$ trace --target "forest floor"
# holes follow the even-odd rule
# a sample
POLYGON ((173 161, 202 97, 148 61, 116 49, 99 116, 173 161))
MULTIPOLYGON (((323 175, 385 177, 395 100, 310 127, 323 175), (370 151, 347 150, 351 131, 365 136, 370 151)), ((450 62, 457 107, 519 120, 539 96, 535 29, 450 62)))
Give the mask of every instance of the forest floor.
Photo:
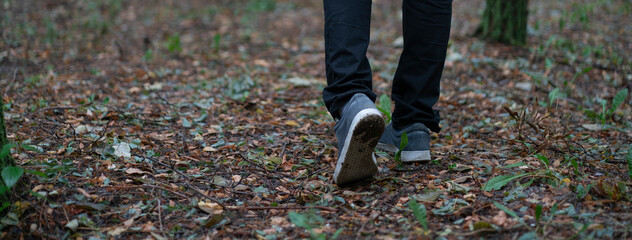
MULTIPOLYGON (((398 165, 393 154, 378 152, 379 172, 375 178, 354 186, 339 188, 331 180, 337 154, 332 121, 320 97, 325 84, 322 1, 225 0, 99 1, 66 0, 3 1, 1 5, 0 82, 9 139, 16 144, 10 154, 26 172, 12 194, 13 203, 4 209, 9 215, 0 221, 0 239, 153 239, 275 239, 279 238, 348 239, 467 239, 477 237, 497 239, 592 239, 632 239, 632 110, 629 93, 632 88, 632 2, 623 0, 581 1, 530 1, 529 34, 527 46, 511 46, 487 42, 471 36, 478 24, 485 1, 454 1, 451 39, 437 109, 442 110, 442 132, 432 134, 432 162, 398 165)), ((401 51, 401 1, 374 0, 370 59, 380 107, 389 108, 390 83, 401 51)))

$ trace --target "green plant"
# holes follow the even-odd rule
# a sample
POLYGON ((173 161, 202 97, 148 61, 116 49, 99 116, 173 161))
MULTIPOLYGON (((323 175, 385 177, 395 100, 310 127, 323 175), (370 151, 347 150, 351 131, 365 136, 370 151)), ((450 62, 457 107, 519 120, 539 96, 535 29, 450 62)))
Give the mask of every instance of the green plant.
POLYGON ((629 150, 628 148, 628 152, 626 156, 626 160, 628 165, 628 175, 631 180, 632 180, 632 148, 631 146, 629 150))
POLYGON ((221 35, 220 33, 216 33, 214 36, 213 47, 216 52, 219 52, 220 48, 221 40, 221 35))
POLYGON ((554 101, 559 97, 559 88, 554 88, 550 93, 549 91, 548 97, 549 99, 547 107, 550 109, 553 105, 554 101))
POLYGON ((412 210, 413 214, 416 218, 423 228, 425 232, 428 232, 427 211, 424 204, 419 204, 414 198, 410 198, 409 202, 408 203, 410 209, 412 210))
MULTIPOLYGON (((592 67, 587 67, 574 74, 570 81, 570 83, 574 83, 576 80, 576 79, 592 70, 592 67)), ((566 88, 569 84, 569 81, 565 80, 563 83, 563 84, 566 88)))
MULTIPOLYGON (((0 181, 0 195, 2 195, 9 191, 18 181, 24 173, 24 169, 18 166, 7 165, 2 167, 1 175, 2 181, 0 181)), ((0 159, 5 160, 10 158, 10 152, 14 145, 14 144, 9 143, 4 145, 0 151, 0 159)), ((4 202, 0 207, 0 211, 9 206, 9 202, 4 202)))
POLYGON ((606 100, 600 99, 601 109, 600 113, 597 113, 591 110, 584 110, 588 117, 595 119, 600 121, 602 125, 605 125, 607 120, 613 118, 615 114, 617 109, 624 103, 627 97, 629 89, 625 88, 618 91, 616 95, 615 95, 609 108, 606 100))
POLYGON ((382 112, 386 118, 386 123, 388 124, 391 120, 392 119, 391 114, 392 110, 391 105, 391 101, 389 97, 385 94, 382 94, 379 98, 379 105, 376 105, 376 106, 380 112, 382 112))
POLYGON ((319 227, 325 220, 320 216, 313 210, 311 210, 303 214, 296 212, 289 212, 288 217, 292 223, 309 231, 311 239, 317 240, 332 239, 336 239, 343 229, 339 229, 329 238, 325 232, 318 233, 313 230, 319 227))
MULTIPOLYGON (((566 215, 570 217, 581 218, 578 214, 573 205, 568 206, 566 209, 558 210, 558 205, 554 204, 551 208, 548 215, 545 215, 543 211, 543 206, 539 204, 536 205, 534 210, 535 228, 532 227, 533 225, 528 224, 523 217, 520 217, 517 213, 498 202, 494 201, 493 204, 499 209, 514 219, 524 228, 529 230, 517 239, 541 239, 546 237, 549 232, 547 229, 554 224, 554 220, 561 215, 566 215)), ((590 223, 581 224, 581 223, 572 222, 571 224, 579 229, 573 236, 567 239, 574 239, 584 232, 590 224, 590 223)))
POLYGON ((250 0, 247 5, 247 10, 251 11, 252 12, 267 12, 274 11, 276 8, 276 1, 272 0, 250 0))
POLYGON ((397 164, 400 165, 402 164, 401 159, 401 155, 403 150, 408 144, 408 140, 407 133, 405 132, 403 132, 401 138, 399 149, 396 154, 394 159, 397 164))
MULTIPOLYGON (((533 166, 527 165, 521 162, 506 166, 504 168, 522 167, 524 166, 533 171, 504 175, 497 176, 487 181, 487 182, 482 189, 486 191, 498 190, 512 181, 523 178, 531 178, 528 182, 522 185, 528 186, 534 182, 537 179, 541 180, 553 186, 558 186, 560 182, 566 178, 554 169, 550 169, 550 160, 545 156, 541 154, 533 154, 532 156, 543 162, 544 168, 540 169, 534 168, 533 166)), ((577 168, 579 167, 576 161, 571 158, 568 163, 573 167, 576 173, 578 172, 577 168)))
POLYGON ((231 78, 227 76, 224 76, 215 80, 219 85, 225 88, 224 93, 230 98, 234 100, 238 100, 245 101, 246 98, 248 98, 251 89, 257 85, 250 75, 245 73, 237 78, 231 78))
POLYGON ((180 39, 180 35, 176 33, 177 34, 172 35, 168 37, 166 45, 170 53, 178 52, 181 52, 182 50, 181 42, 180 39))

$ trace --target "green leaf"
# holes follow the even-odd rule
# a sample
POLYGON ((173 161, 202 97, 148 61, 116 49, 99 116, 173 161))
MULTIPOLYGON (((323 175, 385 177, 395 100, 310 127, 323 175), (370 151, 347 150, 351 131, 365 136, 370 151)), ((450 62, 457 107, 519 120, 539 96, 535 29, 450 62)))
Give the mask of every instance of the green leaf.
POLYGON ((24 170, 28 173, 39 176, 43 178, 48 178, 48 175, 47 177, 46 173, 38 171, 32 170, 24 170))
POLYGON ((391 120, 391 113, 392 111, 390 98, 385 94, 384 94, 380 96, 379 101, 379 105, 377 106, 378 110, 379 110, 387 117, 387 121, 385 122, 389 123, 391 120))
POLYGON ((413 211, 413 214, 417 219, 422 226, 424 230, 428 231, 427 215, 427 211, 424 204, 418 204, 416 200, 412 198, 411 198, 408 204, 410 209, 413 211))
POLYGON ((12 166, 7 166, 2 170, 1 175, 4 182, 7 187, 10 188, 17 183, 20 178, 23 174, 24 173, 24 169, 20 167, 12 166))
POLYGON ((36 152, 41 153, 42 151, 36 147, 31 145, 26 145, 22 144, 24 145, 20 145, 24 150, 28 151, 32 151, 36 152))
POLYGON ((551 92, 550 91, 548 95, 549 99, 549 103, 548 106, 549 108, 553 106, 553 103, 558 97, 560 89, 558 88, 554 88, 551 92))
POLYGON ((535 211, 535 217, 536 221, 538 224, 539 225, 540 223, 542 211, 542 205, 537 205, 535 211))
POLYGON ((399 149, 395 156, 395 159, 394 159, 396 163, 401 164, 401 154, 405 146, 406 147, 408 143, 408 139, 407 134, 405 131, 402 134, 400 144, 400 145, 399 149))
POLYGON ((338 238, 338 237, 343 230, 343 228, 338 229, 332 236, 331 239, 335 239, 338 238))
POLYGON ((527 166, 526 164, 522 162, 518 162, 518 163, 511 164, 506 166, 503 166, 503 168, 511 168, 523 166, 527 166))
POLYGON ((9 202, 7 202, 9 201, 5 202, 1 205, 3 206, 0 206, 0 212, 2 211, 9 206, 10 206, 9 202))
POLYGON ((628 174, 630 179, 632 179, 632 146, 628 151, 626 158, 628 165, 628 174))
POLYGON ((570 160, 570 162, 572 166, 574 169, 575 174, 579 175, 579 167, 577 161, 576 162, 577 158, 576 157, 572 157, 570 160))
POLYGON ((214 48, 216 52, 218 52, 220 48, 221 39, 221 35, 220 33, 216 33, 214 36, 214 48))
POLYGON ((518 240, 525 240, 538 239, 537 234, 534 232, 528 232, 524 234, 519 237, 518 240))
POLYGON ((405 132, 403 132, 401 138, 400 147, 399 145, 400 149, 400 150, 405 148, 408 144, 408 140, 407 133, 405 132))
POLYGON ((626 98, 628 93, 628 89, 626 88, 621 89, 623 90, 618 91, 613 100, 611 108, 609 111, 609 115, 612 115, 620 105, 624 102, 626 98))
POLYGON ((546 168, 549 168, 549 164, 550 162, 548 158, 547 157, 540 154, 535 154, 534 156, 541 160, 545 165, 546 168))
POLYGON ((517 214, 512 210, 495 201, 494 200, 494 205, 498 208, 506 213, 511 216, 515 218, 519 218, 517 214))
POLYGON ((522 173, 524 174, 514 175, 503 175, 495 177, 491 179, 487 182, 483 188, 484 191, 498 190, 513 180, 527 175, 530 175, 532 173, 522 173))
POLYGON ((186 118, 182 118, 182 126, 185 128, 190 128, 192 127, 192 123, 186 118))
POLYGON ((290 212, 288 215, 289 218, 292 223, 300 227, 302 227, 309 230, 310 229, 312 228, 308 218, 304 215, 297 212, 290 212))
POLYGON ((14 144, 8 143, 10 144, 5 144, 0 151, 0 159, 4 158, 8 156, 9 156, 11 148, 13 148, 14 144))

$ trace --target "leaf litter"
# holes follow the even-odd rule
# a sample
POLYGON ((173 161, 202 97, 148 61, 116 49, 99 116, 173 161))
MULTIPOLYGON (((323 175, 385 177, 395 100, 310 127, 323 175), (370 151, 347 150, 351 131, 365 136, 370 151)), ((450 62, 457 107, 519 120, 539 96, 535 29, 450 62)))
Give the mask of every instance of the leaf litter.
MULTIPOLYGON (((378 151, 380 170, 376 177, 356 186, 337 188, 331 180, 337 154, 332 121, 319 97, 325 82, 322 31, 322 7, 313 2, 252 0, 227 4, 204 4, 195 1, 167 2, 150 6, 136 1, 97 2, 83 5, 52 2, 40 7, 24 8, 28 1, 5 4, 9 14, 3 21, 3 41, 0 45, 0 72, 9 140, 29 147, 11 152, 27 173, 23 184, 33 191, 16 195, 10 213, 1 222, 0 238, 144 238, 167 239, 198 238, 442 238, 451 239, 475 237, 629 238, 632 227, 629 212, 632 199, 631 158, 632 121, 630 99, 622 89, 630 89, 630 31, 619 32, 630 19, 630 3, 618 1, 569 3, 534 1, 530 8, 550 11, 533 11, 529 24, 535 29, 526 47, 507 46, 469 38, 483 1, 455 2, 452 36, 438 107, 443 113, 442 132, 432 134, 433 162, 400 166, 392 155, 378 151)), ((373 38, 369 54, 374 70, 374 90, 380 95, 379 108, 389 113, 388 96, 401 45, 396 1, 374 1, 373 38)))

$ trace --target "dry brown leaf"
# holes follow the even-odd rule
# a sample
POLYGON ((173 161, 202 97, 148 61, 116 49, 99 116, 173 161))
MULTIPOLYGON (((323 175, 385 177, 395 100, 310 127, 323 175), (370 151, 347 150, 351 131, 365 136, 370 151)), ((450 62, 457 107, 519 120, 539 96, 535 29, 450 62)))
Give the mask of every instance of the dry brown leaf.
POLYGON ((219 204, 211 202, 201 201, 199 202, 198 203, 198 208, 209 214, 220 214, 223 212, 223 208, 219 204))
POLYGON ((500 211, 493 217, 492 222, 493 223, 498 226, 503 226, 505 225, 507 220, 507 216, 505 212, 504 211, 500 211))
POLYGON ((128 168, 128 169, 124 171, 128 174, 145 174, 145 172, 137 168, 128 168))

